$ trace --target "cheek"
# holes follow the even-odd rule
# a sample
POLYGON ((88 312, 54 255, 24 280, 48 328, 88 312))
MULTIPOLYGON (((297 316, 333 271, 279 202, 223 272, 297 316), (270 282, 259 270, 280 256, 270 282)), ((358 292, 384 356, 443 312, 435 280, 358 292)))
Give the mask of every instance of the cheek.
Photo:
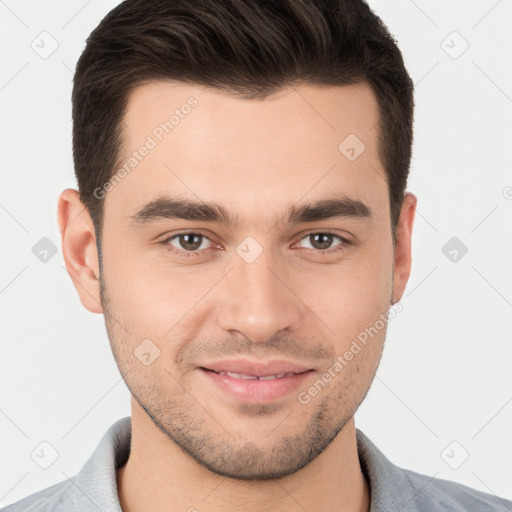
POLYGON ((111 237, 104 250, 104 267, 109 297, 120 314, 128 316, 128 320, 136 317, 140 320, 146 318, 149 323, 160 317, 171 319, 184 313, 193 301, 197 301, 207 290, 208 279, 206 274, 193 271, 190 267, 171 266, 164 250, 156 247, 151 248, 128 244, 120 238, 111 237))
POLYGON ((147 338, 153 341, 159 348, 163 359, 172 357, 178 346, 182 341, 190 339, 201 325, 208 320, 208 315, 212 305, 209 294, 225 273, 224 269, 198 265, 196 268, 188 267, 172 267, 163 259, 144 264, 135 257, 130 261, 127 256, 117 265, 112 258, 105 258, 107 287, 113 313, 129 334, 122 329, 117 331, 127 351, 132 352, 141 341, 147 338))
POLYGON ((310 272, 297 276, 298 294, 310 308, 330 325, 336 330, 335 326, 363 325, 378 316, 389 308, 392 283, 392 268, 390 259, 378 254, 371 258, 361 258, 356 261, 350 260, 315 271, 310 272))

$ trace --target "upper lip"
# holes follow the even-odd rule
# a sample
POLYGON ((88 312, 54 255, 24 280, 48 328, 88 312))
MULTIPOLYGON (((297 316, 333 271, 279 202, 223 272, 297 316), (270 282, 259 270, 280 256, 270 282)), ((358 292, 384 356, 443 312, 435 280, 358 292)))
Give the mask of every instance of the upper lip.
POLYGON ((225 371, 249 375, 266 376, 287 373, 300 373, 313 369, 304 365, 284 360, 278 360, 263 362, 259 362, 239 359, 237 360, 221 360, 199 366, 216 372, 225 371))

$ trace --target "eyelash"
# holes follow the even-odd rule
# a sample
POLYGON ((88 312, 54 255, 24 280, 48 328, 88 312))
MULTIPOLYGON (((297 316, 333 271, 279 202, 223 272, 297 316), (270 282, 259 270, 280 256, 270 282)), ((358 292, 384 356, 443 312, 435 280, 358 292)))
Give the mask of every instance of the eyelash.
MULTIPOLYGON (((197 250, 193 251, 178 250, 168 242, 183 235, 199 235, 208 241, 213 242, 208 236, 196 231, 186 231, 177 233, 158 243, 163 245, 165 250, 178 256, 188 258, 202 255, 204 251, 207 251, 208 249, 197 250)), ((300 239, 299 242, 305 238, 318 234, 328 235, 339 239, 341 243, 332 248, 321 250, 309 249, 320 255, 329 255, 333 253, 342 252, 347 248, 346 246, 351 245, 351 242, 338 234, 328 231, 316 231, 307 234, 300 239)))

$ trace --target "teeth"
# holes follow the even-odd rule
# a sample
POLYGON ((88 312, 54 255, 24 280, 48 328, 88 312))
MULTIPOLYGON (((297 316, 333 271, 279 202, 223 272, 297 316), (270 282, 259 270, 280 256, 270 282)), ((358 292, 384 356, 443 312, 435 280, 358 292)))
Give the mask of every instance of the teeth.
POLYGON ((285 373, 281 373, 273 375, 263 376, 260 377, 253 375, 242 374, 233 372, 223 371, 217 372, 220 375, 227 375, 233 378, 242 379, 253 380, 257 379, 262 380, 278 379, 289 376, 294 375, 294 372, 285 373))
POLYGON ((290 373, 281 373, 274 375, 262 376, 258 378, 261 380, 267 380, 277 378, 279 379, 287 376, 294 375, 294 373, 292 372, 290 373))
POLYGON ((221 371, 223 372, 218 372, 220 376, 221 375, 229 375, 229 376, 234 378, 235 379, 255 379, 259 378, 255 375, 246 375, 242 373, 228 372, 221 371))

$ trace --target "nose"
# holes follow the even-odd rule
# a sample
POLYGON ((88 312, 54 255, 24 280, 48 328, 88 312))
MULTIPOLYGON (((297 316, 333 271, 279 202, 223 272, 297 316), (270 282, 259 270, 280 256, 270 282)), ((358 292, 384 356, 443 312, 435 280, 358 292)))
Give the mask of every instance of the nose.
POLYGON ((287 330, 291 332, 299 328, 306 314, 306 306, 294 289, 292 273, 283 269, 284 265, 277 266, 265 250, 254 262, 248 263, 241 258, 235 262, 235 267, 228 275, 222 286, 218 316, 218 323, 222 329, 233 334, 240 333, 254 342, 264 343, 280 331, 287 330))

